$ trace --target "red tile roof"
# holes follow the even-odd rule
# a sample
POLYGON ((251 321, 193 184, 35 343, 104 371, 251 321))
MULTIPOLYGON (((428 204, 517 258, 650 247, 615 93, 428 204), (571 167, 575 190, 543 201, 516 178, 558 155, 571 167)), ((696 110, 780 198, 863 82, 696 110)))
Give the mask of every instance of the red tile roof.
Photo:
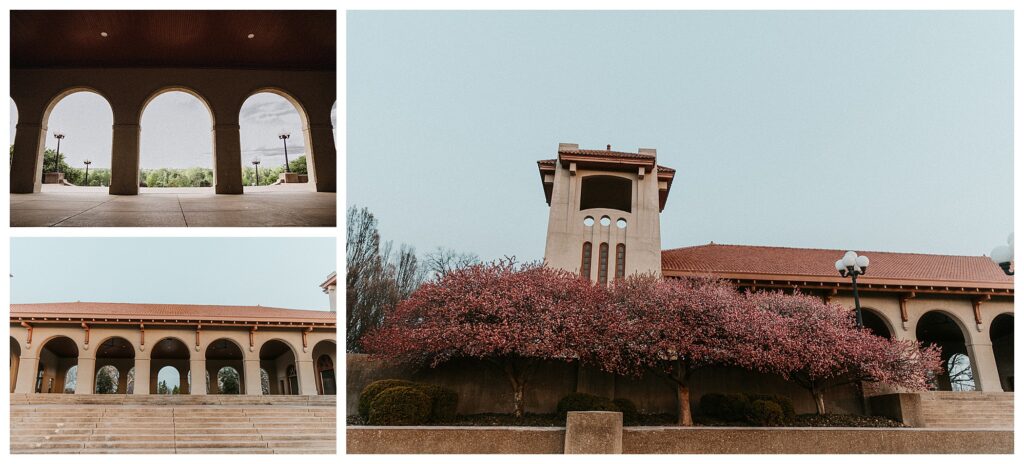
POLYGON ((624 158, 634 158, 638 159, 651 160, 655 159, 654 155, 643 153, 639 153, 623 152, 607 150, 577 149, 558 149, 559 154, 579 155, 588 156, 602 156, 624 158))
MULTIPOLYGON (((812 249, 758 246, 713 244, 680 248, 662 251, 662 267, 665 274, 712 274, 725 275, 752 274, 770 276, 804 277, 809 280, 821 280, 834 281, 840 278, 834 266, 835 261, 841 258, 846 250, 812 249)), ((857 251, 869 257, 871 263, 864 279, 874 281, 927 281, 948 283, 953 282, 1006 285, 1012 286, 1013 280, 988 258, 983 256, 958 256, 887 252, 857 251)))
POLYGON ((198 305, 176 304, 147 304, 80 302, 61 303, 11 304, 11 319, 25 318, 121 319, 183 321, 210 320, 236 322, 305 323, 336 323, 336 313, 325 311, 298 310, 257 306, 198 305))

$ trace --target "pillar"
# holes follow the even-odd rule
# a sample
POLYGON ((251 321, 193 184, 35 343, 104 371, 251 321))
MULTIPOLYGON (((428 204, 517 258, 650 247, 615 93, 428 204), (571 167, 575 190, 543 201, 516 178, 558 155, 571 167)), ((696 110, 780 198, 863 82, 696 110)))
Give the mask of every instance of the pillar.
POLYGON ((10 193, 32 193, 40 191, 42 183, 41 179, 43 159, 42 158, 47 128, 39 123, 23 123, 19 122, 16 127, 17 129, 14 142, 14 151, 11 168, 10 183, 10 193))
POLYGON ((566 427, 564 443, 564 454, 622 454, 622 422, 623 418, 621 412, 589 411, 573 411, 567 413, 566 427))
POLYGON ((973 343, 966 346, 972 365, 976 390, 987 392, 1001 392, 1003 391, 999 377, 994 354, 991 343, 986 341, 986 343, 973 343))
POLYGON ((20 366, 20 357, 12 353, 11 356, 10 380, 10 392, 14 392, 16 387, 16 383, 18 379, 20 366))
MULTIPOLYGON (((190 368, 189 369, 192 375, 192 384, 188 394, 193 395, 206 395, 206 377, 205 379, 206 369, 205 365, 206 361, 205 358, 195 359, 194 358, 189 361, 190 368)), ((211 377, 211 383, 215 380, 211 377)))
POLYGON ((244 392, 248 395, 262 395, 262 388, 260 370, 260 359, 246 359, 244 362, 244 371, 243 375, 245 382, 244 392))
POLYGON ((23 355, 21 358, 19 370, 14 393, 34 393, 35 383, 38 367, 38 358, 27 357, 23 355))
POLYGON ((317 395, 314 364, 311 359, 305 360, 296 360, 296 366, 299 383, 299 394, 304 395, 317 395))
POLYGON ((151 390, 151 385, 150 381, 151 377, 151 361, 148 357, 138 357, 143 353, 138 353, 135 362, 135 380, 133 390, 133 394, 138 395, 149 395, 151 390))
POLYGON ((214 161, 214 185, 216 194, 243 194, 240 137, 240 129, 238 124, 216 124, 213 128, 213 150, 215 154, 214 161))
POLYGON ((140 128, 139 124, 113 124, 111 172, 111 182, 109 193, 115 195, 137 195, 139 191, 139 178, 140 128))
POLYGON ((78 364, 75 394, 91 394, 95 393, 96 359, 93 357, 87 357, 80 355, 78 359, 78 364))
POLYGON ((307 167, 316 184, 316 192, 337 192, 336 167, 336 150, 333 127, 329 124, 311 124, 304 130, 307 143, 307 167))
POLYGON ((118 372, 118 383, 116 392, 120 394, 127 394, 127 387, 128 373, 131 368, 124 369, 125 366, 117 366, 118 372))

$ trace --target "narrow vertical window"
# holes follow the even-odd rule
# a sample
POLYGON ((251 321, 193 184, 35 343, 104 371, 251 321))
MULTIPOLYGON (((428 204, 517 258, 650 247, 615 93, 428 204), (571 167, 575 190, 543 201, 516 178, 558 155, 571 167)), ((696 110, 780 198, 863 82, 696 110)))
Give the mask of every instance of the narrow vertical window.
POLYGON ((609 251, 607 242, 600 245, 599 258, 599 283, 606 284, 608 279, 608 257, 609 251))
POLYGON ((582 258, 580 272, 581 277, 583 277, 589 280, 591 277, 592 249, 592 245, 591 242, 584 242, 582 250, 582 258))
POLYGON ((625 262, 626 246, 623 244, 618 244, 617 247, 616 258, 616 262, 615 277, 617 280, 625 277, 625 262))

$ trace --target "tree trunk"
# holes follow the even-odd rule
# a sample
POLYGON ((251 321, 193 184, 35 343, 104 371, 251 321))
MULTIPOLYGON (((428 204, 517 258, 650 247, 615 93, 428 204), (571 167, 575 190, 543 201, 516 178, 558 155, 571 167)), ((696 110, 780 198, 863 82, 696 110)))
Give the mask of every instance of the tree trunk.
POLYGON ((825 409, 823 393, 819 391, 811 391, 814 398, 816 409, 818 415, 825 415, 825 409))
POLYGON ((678 418, 677 425, 682 426, 693 426, 690 402, 690 393, 688 388, 682 384, 677 384, 678 412, 678 418))
POLYGON ((521 383, 513 383, 514 417, 519 418, 523 417, 524 413, 524 389, 521 383))

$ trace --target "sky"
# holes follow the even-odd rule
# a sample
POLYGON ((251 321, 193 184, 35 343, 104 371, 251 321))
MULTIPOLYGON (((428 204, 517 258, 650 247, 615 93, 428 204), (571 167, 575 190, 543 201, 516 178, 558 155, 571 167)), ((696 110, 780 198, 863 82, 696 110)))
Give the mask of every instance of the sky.
POLYGON ((329 299, 318 286, 336 267, 335 238, 258 238, 254 237, 182 238, 169 237, 149 238, 26 238, 11 238, 11 303, 74 302, 172 303, 185 304, 249 305, 329 311, 329 299))
MULTIPOLYGON (((142 169, 165 168, 213 167, 211 121, 211 115, 203 102, 193 95, 178 90, 159 95, 148 104, 143 113, 141 122, 140 165, 142 169)), ((72 167, 83 168, 82 160, 93 160, 92 168, 109 168, 111 164, 112 128, 112 112, 106 100, 97 94, 83 91, 72 94, 61 100, 51 113, 48 125, 47 148, 56 149, 57 141, 51 134, 57 129, 66 135, 61 142, 61 152, 72 167)), ((239 116, 243 166, 250 167, 251 160, 258 158, 267 165, 279 166, 284 164, 283 144, 277 135, 283 130, 291 134, 288 143, 289 160, 293 160, 305 152, 304 139, 300 116, 294 105, 281 96, 270 93, 258 93, 247 99, 241 108, 239 116)), ((10 99, 10 140, 14 140, 17 118, 16 104, 10 99)))
POLYGON ((662 249, 716 243, 971 255, 985 255, 1012 231, 1012 12, 359 12, 347 14, 347 201, 376 214, 383 239, 415 246, 422 253, 440 247, 475 253, 487 260, 511 254, 525 261, 543 258, 548 211, 535 161, 555 158, 558 142, 626 151, 656 147, 660 164, 678 169, 661 221, 662 249))

